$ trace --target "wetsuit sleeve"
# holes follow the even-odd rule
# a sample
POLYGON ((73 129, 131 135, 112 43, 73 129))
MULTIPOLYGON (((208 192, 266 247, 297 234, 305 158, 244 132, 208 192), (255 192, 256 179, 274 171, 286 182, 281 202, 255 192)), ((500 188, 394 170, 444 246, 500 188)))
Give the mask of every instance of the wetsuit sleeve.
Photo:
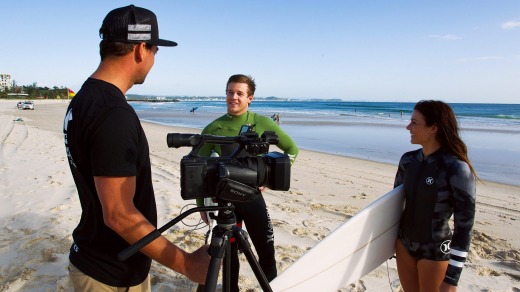
POLYGON ((284 132, 284 135, 280 136, 279 137, 280 141, 278 145, 277 145, 280 149, 284 151, 284 153, 288 155, 290 159, 291 165, 294 163, 299 152, 299 150, 296 145, 294 141, 284 132))
POLYGON ((454 216, 454 230, 451 243, 450 259, 444 281, 450 285, 457 286, 464 263, 468 255, 471 237, 475 214, 476 184, 475 177, 466 163, 461 161, 457 161, 452 168, 449 180, 453 196, 454 216))
POLYGON ((404 155, 403 155, 400 160, 394 181, 394 188, 395 188, 403 183, 404 179, 404 159, 404 155))
POLYGON ((266 122, 271 123, 268 128, 271 128, 275 133, 278 137, 279 141, 277 145, 276 146, 289 156, 291 164, 292 165, 296 159, 297 156, 299 152, 299 150, 296 144, 293 140, 286 132, 282 130, 280 126, 270 119, 266 122))

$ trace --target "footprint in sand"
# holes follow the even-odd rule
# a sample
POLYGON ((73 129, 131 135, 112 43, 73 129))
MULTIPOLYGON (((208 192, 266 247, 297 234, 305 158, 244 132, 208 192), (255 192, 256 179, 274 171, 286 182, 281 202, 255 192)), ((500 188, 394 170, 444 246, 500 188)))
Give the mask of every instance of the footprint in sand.
POLYGON ((368 196, 364 193, 362 193, 359 195, 352 196, 352 198, 357 199, 366 199, 367 197, 368 196))
POLYGON ((477 274, 481 276, 499 276, 502 274, 494 270, 487 267, 477 267, 477 274))
POLYGON ((297 236, 303 237, 308 235, 307 229, 303 228, 295 228, 297 229, 293 229, 292 233, 297 236))

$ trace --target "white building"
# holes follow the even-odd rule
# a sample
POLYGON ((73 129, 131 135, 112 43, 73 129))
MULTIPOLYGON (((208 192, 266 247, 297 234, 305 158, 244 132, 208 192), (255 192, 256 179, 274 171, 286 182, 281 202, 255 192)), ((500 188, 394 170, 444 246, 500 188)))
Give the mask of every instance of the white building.
POLYGON ((10 89, 13 85, 13 81, 10 74, 4 74, 0 73, 0 91, 5 91, 10 89))

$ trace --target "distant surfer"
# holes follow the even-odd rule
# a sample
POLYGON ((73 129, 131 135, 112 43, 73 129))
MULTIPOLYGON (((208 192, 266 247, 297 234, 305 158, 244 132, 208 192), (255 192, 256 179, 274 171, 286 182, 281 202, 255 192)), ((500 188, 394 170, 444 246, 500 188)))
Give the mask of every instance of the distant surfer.
POLYGON ((402 217, 396 244, 397 269, 403 291, 455 291, 465 262, 468 255, 475 212, 476 183, 477 175, 467 155, 467 147, 459 136, 457 120, 451 107, 443 101, 419 101, 415 106, 410 123, 406 128, 411 133, 411 144, 421 144, 422 149, 408 152, 401 157, 393 187, 403 184, 406 197, 406 204, 402 217), (450 231, 449 220, 454 213, 454 232, 450 231))
POLYGON ((278 124, 280 124, 280 114, 278 113, 274 114, 271 116, 271 119, 277 123, 278 124))
POLYGON ((199 108, 197 107, 193 107, 190 111, 190 113, 194 114, 197 109, 199 108))

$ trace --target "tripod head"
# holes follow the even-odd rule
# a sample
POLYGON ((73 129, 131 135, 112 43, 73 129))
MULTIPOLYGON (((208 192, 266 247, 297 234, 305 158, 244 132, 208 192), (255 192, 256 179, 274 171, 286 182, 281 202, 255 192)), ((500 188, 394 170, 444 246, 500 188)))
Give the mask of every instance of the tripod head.
POLYGON ((232 202, 220 200, 217 200, 217 206, 218 206, 224 209, 217 214, 216 216, 215 213, 209 212, 209 219, 211 219, 215 220, 217 225, 223 227, 229 227, 230 228, 237 223, 236 218, 234 211, 234 206, 232 202))

